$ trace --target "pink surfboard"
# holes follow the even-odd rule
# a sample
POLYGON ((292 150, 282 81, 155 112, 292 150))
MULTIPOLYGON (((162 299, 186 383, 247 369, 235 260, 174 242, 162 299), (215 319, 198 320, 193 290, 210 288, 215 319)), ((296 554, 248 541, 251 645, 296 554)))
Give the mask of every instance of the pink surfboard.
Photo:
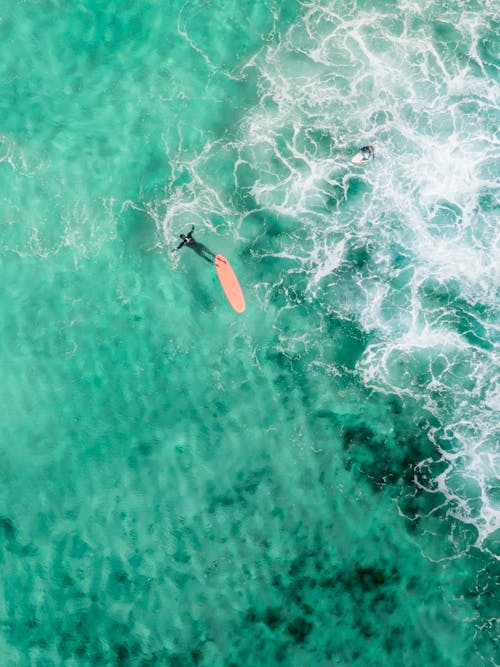
POLYGON ((245 310, 245 300, 238 280, 231 266, 226 258, 222 254, 217 254, 215 258, 215 265, 218 277, 224 292, 230 304, 236 312, 241 313, 245 310))

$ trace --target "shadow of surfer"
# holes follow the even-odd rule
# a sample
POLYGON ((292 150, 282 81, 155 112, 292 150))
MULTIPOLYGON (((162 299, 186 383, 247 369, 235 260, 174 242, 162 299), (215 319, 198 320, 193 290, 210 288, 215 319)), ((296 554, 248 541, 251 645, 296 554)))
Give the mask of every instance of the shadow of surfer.
POLYGON ((210 251, 205 245, 196 241, 193 236, 194 224, 186 236, 186 234, 181 234, 180 237, 182 240, 180 244, 175 248, 171 251, 176 251, 181 249, 182 247, 186 246, 194 250, 201 257, 210 263, 213 263, 215 258, 215 254, 210 251))

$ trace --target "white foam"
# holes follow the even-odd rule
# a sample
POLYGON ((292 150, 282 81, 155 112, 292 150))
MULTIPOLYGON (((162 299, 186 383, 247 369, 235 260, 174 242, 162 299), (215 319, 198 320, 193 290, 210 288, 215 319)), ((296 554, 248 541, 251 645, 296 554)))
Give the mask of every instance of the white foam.
MULTIPOLYGON (((261 103, 241 124, 246 161, 260 176, 251 190, 258 206, 302 222, 303 233, 289 240, 287 255, 297 258, 308 279, 310 294, 329 303, 328 287, 338 288, 337 270, 344 264, 349 247, 369 247, 370 268, 353 274, 352 284, 357 303, 335 303, 336 311, 348 317, 357 308, 361 325, 378 339, 366 349, 358 369, 368 386, 412 397, 437 417, 442 427, 430 433, 449 467, 435 480, 458 518, 477 526, 479 547, 500 524, 500 519, 487 492, 487 484, 499 476, 493 409, 499 404, 493 320, 498 286, 498 231, 493 212, 482 209, 481 196, 497 188, 490 165, 499 157, 499 144, 487 123, 499 101, 499 88, 489 80, 477 47, 485 16, 440 7, 440 20, 460 31, 464 48, 483 73, 482 78, 457 54, 445 50, 426 27, 408 29, 411 17, 423 14, 421 2, 399 1, 398 14, 379 14, 330 3, 308 3, 304 17, 276 47, 263 49, 248 65, 260 70, 261 103), (379 157, 372 164, 352 176, 365 184, 358 195, 349 194, 352 169, 348 161, 356 145, 375 142, 379 157), (310 129, 331 134, 331 150, 301 141, 310 129), (474 512, 454 479, 462 475, 463 488, 477 488, 481 508, 474 512), (395 264, 394 250, 404 259, 402 269, 395 264), (482 326, 481 338, 474 338, 472 328, 482 326), (445 294, 433 297, 431 282, 445 294), (482 304, 482 317, 473 309, 482 304), (479 112, 470 114, 470 103, 479 112), (470 331, 463 325, 470 320, 470 331)), ((493 4, 486 0, 483 11, 492 11, 493 4)))
MULTIPOLYGON (((399 0, 397 8, 380 12, 340 1, 306 3, 303 16, 277 44, 267 45, 231 76, 242 78, 250 69, 257 70, 260 103, 242 118, 238 140, 207 141, 201 155, 192 156, 184 147, 181 126, 175 152, 166 145, 174 182, 163 201, 148 210, 156 222, 162 243, 170 244, 192 222, 215 231, 214 218, 230 221, 217 232, 238 235, 238 228, 257 212, 256 236, 266 233, 266 218, 278 219, 283 230, 249 251, 257 258, 286 258, 274 281, 260 281, 254 288, 263 309, 272 308, 270 296, 277 288, 288 301, 276 310, 276 318, 295 306, 295 292, 287 289, 287 277, 300 272, 307 276, 307 298, 317 299, 325 311, 350 320, 355 312, 358 323, 374 338, 358 364, 358 373, 367 386, 413 398, 442 424, 429 432, 448 467, 428 487, 443 491, 455 516, 477 527, 479 547, 500 525, 498 513, 487 490, 499 474, 494 411, 500 407, 495 319, 500 267, 498 219, 482 205, 484 197, 493 199, 498 185, 495 175, 500 143, 495 115, 500 101, 499 85, 490 78, 477 47, 494 8, 492 0, 483 0, 481 12, 427 1, 399 0), (255 203, 242 212, 224 195, 211 168, 212 160, 227 159, 229 150, 234 152, 233 183, 255 203), (455 51, 419 20, 424 11, 460 33, 460 46, 455 51), (364 143, 375 143, 378 158, 364 168, 350 165, 350 157, 364 143), (365 267, 352 266, 350 277, 342 271, 353 248, 367 251, 365 267), (467 492, 479 488, 479 510, 472 511, 467 492), (246 170, 256 176, 250 185, 240 176, 246 170)), ((298 331, 281 341, 284 352, 308 347, 311 342, 298 331)), ((178 31, 197 51, 181 11, 178 31)), ((206 53, 199 51, 210 68, 215 67, 206 53)))

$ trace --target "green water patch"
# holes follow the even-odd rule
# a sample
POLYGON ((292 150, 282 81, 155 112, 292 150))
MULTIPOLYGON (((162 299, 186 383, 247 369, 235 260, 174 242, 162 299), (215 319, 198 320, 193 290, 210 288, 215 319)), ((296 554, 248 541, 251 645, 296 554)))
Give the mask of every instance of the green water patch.
POLYGON ((444 283, 434 279, 428 279, 420 286, 419 293, 427 313, 435 313, 434 317, 436 322, 458 332, 469 343, 486 351, 492 350, 492 343, 489 339, 489 335, 484 323, 489 318, 490 310, 486 305, 479 303, 470 303, 460 295, 460 286, 454 282, 444 283))
MULTIPOLYGON (((333 660, 341 660, 341 664, 362 665, 368 654, 387 664, 396 664, 398 659, 409 665, 418 664, 412 655, 425 653, 430 664, 447 664, 448 649, 441 639, 428 633, 413 634, 409 629, 408 614, 420 627, 419 612, 411 615, 410 608, 422 609, 419 602, 423 595, 420 580, 422 572, 411 557, 403 563, 389 553, 395 548, 390 535, 384 532, 379 537, 379 542, 385 539, 387 544, 370 560, 361 556, 362 551, 355 550, 350 557, 340 547, 342 521, 331 526, 331 542, 327 545, 316 541, 313 534, 308 540, 309 546, 288 562, 287 569, 274 564, 271 576, 271 593, 267 595, 267 605, 258 599, 245 615, 245 625, 260 635, 256 648, 266 664, 289 664, 314 647, 315 658, 321 665, 333 660), (319 615, 332 613, 342 620, 330 634, 319 635, 316 623, 319 615), (379 633, 382 625, 388 632, 379 633), (412 605, 404 604, 411 599, 412 605)), ((457 640, 455 659, 464 649, 466 636, 460 636, 457 640)), ((240 640, 247 652, 249 648, 243 634, 240 640)), ((440 603, 439 607, 442 612, 446 605, 440 603)))
POLYGON ((461 220, 462 213, 459 207, 450 202, 442 201, 436 204, 432 212, 429 224, 430 231, 438 237, 444 236, 447 234, 453 236, 457 234, 461 220))
POLYGON ((147 253, 154 247, 157 241, 157 234, 153 219, 147 212, 129 205, 125 207, 120 211, 117 223, 117 229, 118 235, 127 253, 134 254, 138 252, 147 253))
POLYGON ((299 10, 299 4, 295 2, 289 3, 284 8, 273 0, 265 3, 253 3, 246 0, 242 2, 233 2, 229 4, 216 2, 208 6, 199 6, 195 3, 185 3, 178 17, 181 29, 187 36, 194 50, 198 48, 211 65, 231 74, 235 63, 241 60, 243 56, 260 46, 262 37, 272 32, 277 17, 280 21, 293 21, 299 10))
POLYGON ((432 30, 436 40, 446 46, 452 47, 462 41, 462 34, 450 23, 443 21, 437 21, 432 24, 432 30))
POLYGON ((305 154, 309 157, 318 160, 330 158, 335 151, 335 141, 329 128, 308 127, 295 134, 294 140, 296 148, 299 153, 305 154))
POLYGON ((370 258, 371 254, 369 245, 360 245, 357 243, 351 244, 347 248, 344 255, 346 262, 356 270, 361 271, 370 266, 370 258))
MULTIPOLYGON (((393 427, 389 433, 382 433, 378 427, 375 431, 367 422, 352 420, 347 420, 342 426, 345 465, 350 469, 352 468, 359 474, 366 475, 375 488, 382 488, 387 484, 398 484, 402 482, 412 486, 415 474, 415 466, 425 459, 437 458, 436 452, 428 437, 427 431, 428 425, 424 420, 419 428, 423 431, 418 436, 418 428, 405 418, 399 420, 394 417, 393 427)), ((394 409, 398 410, 399 399, 393 399, 394 409)))
MULTIPOLYGON (((260 176, 258 170, 246 162, 240 162, 234 169, 234 192, 232 198, 234 208, 242 213, 253 211, 259 208, 255 198, 255 194, 253 188, 260 176)), ((250 216, 246 215, 244 221, 246 222, 250 216)), ((256 212, 257 218, 260 214, 256 212)))
MULTIPOLYGON (((497 529, 490 534, 485 540, 484 547, 488 550, 497 558, 500 556, 500 529, 497 529)), ((491 604, 492 608, 493 608, 494 604, 491 604)), ((500 603, 500 600, 497 601, 500 603)))
MULTIPOLYGON (((255 82, 250 75, 232 79, 210 67, 201 55, 177 29, 176 17, 189 15, 193 8, 180 4, 167 10, 156 3, 146 3, 139 13, 134 6, 118 12, 114 3, 102 4, 84 3, 74 7, 58 8, 50 3, 43 15, 39 6, 18 5, 10 7, 2 23, 3 32, 18 43, 22 57, 7 51, 0 67, 1 107, 4 111, 3 131, 8 140, 18 174, 3 165, 9 197, 4 203, 4 215, 17 227, 28 217, 44 245, 52 248, 63 241, 63 230, 49 230, 50 224, 43 222, 57 216, 74 234, 82 219, 96 219, 103 215, 103 200, 121 202, 130 200, 138 204, 162 199, 165 188, 174 176, 171 160, 186 159, 198 155, 208 138, 215 139, 236 124, 243 110, 256 102, 255 82), (24 172, 35 177, 30 181, 23 177, 24 172), (180 139, 182 148, 181 154, 176 147, 180 139)), ((238 30, 238 64, 260 44, 261 34, 273 28, 273 12, 263 5, 250 11, 236 6, 233 21, 245 26, 250 39, 242 40, 238 30)), ((231 192, 231 172, 223 176, 210 165, 209 173, 231 192)), ((205 25, 202 15, 194 10, 191 25, 205 25)), ((222 35, 232 21, 225 17, 219 27, 222 35)), ((222 154, 218 161, 219 166, 231 163, 222 154)), ((215 30, 213 44, 220 43, 215 30)))
POLYGON ((371 186, 365 179, 357 177, 350 177, 347 181, 347 189, 346 198, 355 198, 362 197, 367 194, 371 192, 371 186))
POLYGON ((487 29, 482 31, 483 33, 478 41, 478 54, 481 59, 484 68, 493 81, 497 80, 500 61, 498 48, 500 44, 499 36, 500 24, 499 20, 492 20, 488 22, 487 29))
POLYGON ((229 197, 234 193, 236 188, 234 180, 234 165, 238 158, 238 153, 235 147, 229 146, 220 146, 215 152, 211 153, 203 163, 201 170, 205 184, 210 187, 216 192, 220 190, 226 193, 229 197))
POLYGON ((322 351, 324 356, 329 362, 334 364, 345 370, 354 370, 370 341, 370 336, 354 321, 332 315, 326 319, 325 335, 326 333, 326 340, 322 351))
POLYGON ((305 234, 302 222, 292 217, 267 208, 263 208, 255 211, 252 206, 251 213, 245 216, 241 224, 240 230, 248 239, 252 239, 257 235, 256 242, 257 246, 264 245, 267 241, 270 249, 276 248, 281 236, 286 234, 290 237, 292 233, 301 235, 305 234))

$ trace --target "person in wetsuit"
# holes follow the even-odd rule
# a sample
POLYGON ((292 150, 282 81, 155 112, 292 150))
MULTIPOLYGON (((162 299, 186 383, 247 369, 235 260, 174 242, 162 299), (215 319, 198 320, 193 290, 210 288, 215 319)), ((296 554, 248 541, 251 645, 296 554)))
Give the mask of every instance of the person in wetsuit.
POLYGON ((190 231, 186 234, 181 234, 180 237, 182 240, 180 244, 174 250, 178 250, 185 246, 190 247, 205 260, 211 263, 214 262, 215 254, 210 251, 205 245, 196 241, 193 236, 194 228, 194 224, 190 231))
POLYGON ((375 155, 374 147, 370 145, 371 146, 366 146, 361 148, 361 152, 363 153, 363 161, 368 161, 376 156, 375 155))
POLYGON ((195 241, 193 237, 194 225, 193 225, 191 229, 188 233, 187 235, 183 234, 179 235, 182 240, 182 241, 177 247, 175 250, 179 250, 181 248, 185 245, 191 245, 196 242, 195 241))

